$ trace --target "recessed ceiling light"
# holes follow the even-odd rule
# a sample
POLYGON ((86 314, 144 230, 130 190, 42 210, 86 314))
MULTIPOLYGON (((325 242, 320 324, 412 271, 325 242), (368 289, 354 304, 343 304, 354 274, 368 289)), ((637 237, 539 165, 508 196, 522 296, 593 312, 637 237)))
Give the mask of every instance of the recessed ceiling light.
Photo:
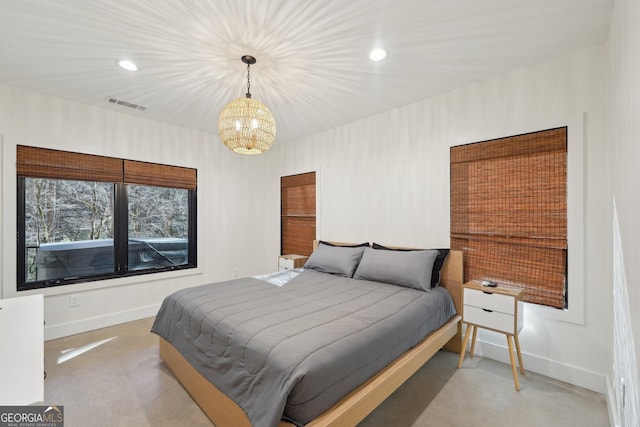
POLYGON ((138 69, 137 65, 131 61, 129 60, 120 60, 116 62, 118 66, 126 70, 131 71, 137 71, 138 69))
POLYGON ((389 54, 389 52, 386 48, 378 47, 380 48, 375 48, 370 52, 369 56, 370 60, 375 61, 381 61, 387 58, 389 54))

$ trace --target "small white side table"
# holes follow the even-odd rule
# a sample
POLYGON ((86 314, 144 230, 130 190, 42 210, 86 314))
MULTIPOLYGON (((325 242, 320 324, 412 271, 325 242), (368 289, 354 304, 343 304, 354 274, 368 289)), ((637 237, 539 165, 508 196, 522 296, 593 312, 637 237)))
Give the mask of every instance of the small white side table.
POLYGON ((473 358, 476 340, 477 328, 482 328, 505 334, 507 341, 513 376, 516 390, 520 390, 520 386, 515 361, 512 339, 515 343, 521 375, 525 375, 518 335, 523 326, 522 305, 523 288, 500 285, 496 287, 486 287, 475 281, 471 281, 463 284, 463 317, 462 322, 467 324, 467 327, 459 359, 458 368, 462 366, 469 337, 472 331, 472 342, 469 356, 473 358))
POLYGON ((43 295, 31 295, 0 300, 0 406, 21 406, 44 402, 44 332, 43 295))

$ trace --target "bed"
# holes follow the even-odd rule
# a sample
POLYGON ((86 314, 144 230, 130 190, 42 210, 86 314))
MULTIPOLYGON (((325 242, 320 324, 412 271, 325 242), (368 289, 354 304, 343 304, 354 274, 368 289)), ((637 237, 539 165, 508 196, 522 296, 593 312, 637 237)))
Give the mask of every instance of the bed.
POLYGON ((423 290, 410 284, 399 286, 370 279, 390 272, 387 264, 374 257, 401 257, 416 256, 363 248, 364 255, 352 246, 338 246, 326 253, 347 253, 351 260, 338 267, 338 272, 324 271, 319 250, 328 251, 329 245, 315 249, 305 269, 298 270, 283 284, 266 283, 263 277, 239 279, 179 291, 166 298, 151 331, 159 335, 160 357, 216 426, 326 426, 355 425, 374 409, 443 346, 453 351, 459 351, 461 346, 460 319, 462 272, 462 252, 450 251, 440 271, 438 287, 423 290), (322 268, 314 269, 317 260, 322 268))

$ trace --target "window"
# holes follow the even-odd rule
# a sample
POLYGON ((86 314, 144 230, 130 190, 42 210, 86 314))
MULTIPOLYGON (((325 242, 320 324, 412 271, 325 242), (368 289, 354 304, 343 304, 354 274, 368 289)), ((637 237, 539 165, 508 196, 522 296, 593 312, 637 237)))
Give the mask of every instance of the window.
POLYGON ((192 169, 30 147, 17 146, 18 195, 18 291, 184 268, 196 267, 196 170, 192 169))
POLYGON ((309 256, 313 251, 313 242, 316 238, 316 172, 310 172, 301 174, 281 177, 281 254, 295 254, 309 256))
POLYGON ((189 263, 187 247, 189 224, 189 197, 188 190, 135 185, 129 185, 127 189, 128 209, 128 270, 138 270, 166 266, 177 266, 189 263))
POLYGON ((538 132, 460 146, 451 147, 451 248, 465 251, 465 280, 491 279, 525 288, 525 301, 557 308, 567 308, 567 126, 538 132))

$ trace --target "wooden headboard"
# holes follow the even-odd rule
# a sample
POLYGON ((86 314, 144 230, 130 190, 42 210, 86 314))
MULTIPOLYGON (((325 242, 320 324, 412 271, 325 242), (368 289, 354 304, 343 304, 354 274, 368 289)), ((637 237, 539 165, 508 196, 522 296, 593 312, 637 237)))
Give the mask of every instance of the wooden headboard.
MULTIPOLYGON (((459 251, 451 250, 441 270, 440 282, 440 286, 446 288, 451 295, 454 302, 455 307, 458 314, 462 314, 462 295, 463 273, 463 252, 459 251)), ((458 323, 458 332, 445 346, 446 349, 460 353, 463 338, 462 333, 462 328, 461 323, 458 323)), ((344 245, 353 245, 349 243, 339 242, 330 242, 331 244, 339 246, 344 245)), ((319 241, 314 239, 313 244, 314 251, 317 248, 319 241)), ((396 249, 413 249, 411 248, 389 247, 396 249)))
MULTIPOLYGON (((463 293, 462 289, 463 279, 463 251, 451 250, 441 270, 440 285, 446 288, 452 296, 457 313, 461 316, 463 305, 463 293)), ((446 349, 457 353, 461 352, 463 338, 462 331, 462 321, 457 324, 457 333, 445 346, 446 349)))

